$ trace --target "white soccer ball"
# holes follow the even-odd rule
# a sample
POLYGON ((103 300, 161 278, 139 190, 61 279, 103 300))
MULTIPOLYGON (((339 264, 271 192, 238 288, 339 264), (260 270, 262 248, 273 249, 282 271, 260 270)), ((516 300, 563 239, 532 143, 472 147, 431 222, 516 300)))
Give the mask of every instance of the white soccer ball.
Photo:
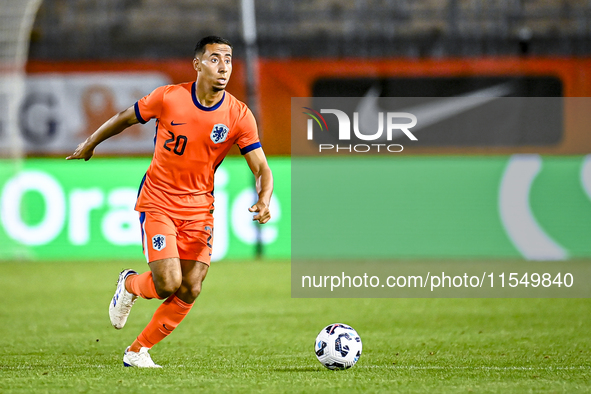
POLYGON ((333 370, 337 369, 341 370, 351 368, 360 358, 362 351, 362 343, 359 335, 353 328, 347 325, 339 323, 335 323, 326 327, 318 334, 315 344, 315 352, 319 362, 327 368, 333 370))

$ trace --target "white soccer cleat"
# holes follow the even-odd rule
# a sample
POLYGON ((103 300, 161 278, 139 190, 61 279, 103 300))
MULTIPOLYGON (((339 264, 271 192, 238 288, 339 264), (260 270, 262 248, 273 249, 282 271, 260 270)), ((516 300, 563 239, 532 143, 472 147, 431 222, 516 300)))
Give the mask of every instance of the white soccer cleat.
POLYGON ((129 315, 131 308, 138 297, 125 289, 125 279, 130 275, 137 275, 136 271, 130 269, 126 269, 121 272, 118 279, 116 291, 109 306, 109 314, 111 322, 114 328, 119 329, 123 328, 129 315))
POLYGON ((123 363, 125 367, 153 368, 162 368, 161 366, 154 363, 149 353, 148 354, 149 348, 145 347, 142 347, 139 352, 135 352, 129 351, 129 346, 125 352, 123 358, 123 363))

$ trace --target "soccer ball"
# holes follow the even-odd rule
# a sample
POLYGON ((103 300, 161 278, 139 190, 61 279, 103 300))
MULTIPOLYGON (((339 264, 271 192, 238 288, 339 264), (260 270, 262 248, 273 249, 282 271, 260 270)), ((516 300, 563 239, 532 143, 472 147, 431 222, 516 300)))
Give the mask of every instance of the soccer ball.
POLYGON ((347 325, 339 323, 335 323, 326 327, 318 334, 315 344, 315 352, 319 362, 327 368, 333 370, 339 369, 340 370, 351 368, 359 360, 362 350, 362 343, 359 335, 353 328, 347 325))

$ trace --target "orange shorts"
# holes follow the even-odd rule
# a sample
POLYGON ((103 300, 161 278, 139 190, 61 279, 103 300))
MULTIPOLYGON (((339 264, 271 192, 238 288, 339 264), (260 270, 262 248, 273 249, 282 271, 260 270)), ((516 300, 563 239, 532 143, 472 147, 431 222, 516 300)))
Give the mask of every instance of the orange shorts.
POLYGON ((171 218, 163 213, 155 212, 140 212, 140 221, 142 232, 142 241, 143 251, 148 263, 154 261, 174 257, 182 259, 198 261, 210 265, 213 239, 213 213, 207 207, 199 219, 193 220, 184 220, 171 218))

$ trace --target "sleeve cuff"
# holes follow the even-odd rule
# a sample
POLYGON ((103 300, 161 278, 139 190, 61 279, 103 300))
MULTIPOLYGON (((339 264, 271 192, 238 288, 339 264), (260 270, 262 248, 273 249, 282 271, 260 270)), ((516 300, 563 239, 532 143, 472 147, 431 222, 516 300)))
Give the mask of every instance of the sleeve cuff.
POLYGON ((240 149, 240 153, 243 155, 244 155, 255 149, 260 148, 262 147, 260 142, 257 142, 240 149))
POLYGON ((137 101, 134 105, 135 114, 138 121, 142 124, 144 124, 148 122, 142 118, 140 113, 139 108, 138 102, 137 101))

